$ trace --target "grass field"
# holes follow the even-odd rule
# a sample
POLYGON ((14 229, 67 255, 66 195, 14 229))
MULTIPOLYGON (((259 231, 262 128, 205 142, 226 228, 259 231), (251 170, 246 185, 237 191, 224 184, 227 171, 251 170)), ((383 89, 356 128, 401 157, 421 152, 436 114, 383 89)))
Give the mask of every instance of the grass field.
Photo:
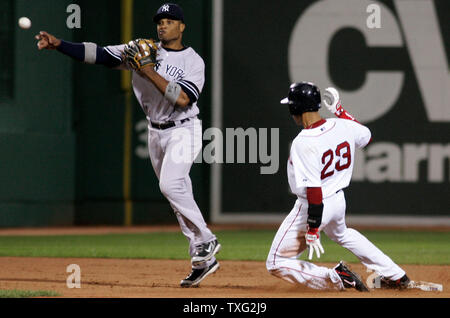
MULTIPOLYGON (((0 256, 62 257, 113 258, 175 259, 189 259, 187 241, 180 232, 159 232, 157 233, 132 234, 82 235, 34 236, 0 236, 0 256)), ((384 231, 361 231, 363 234, 398 264, 445 265, 450 265, 450 232, 400 231, 384 231)), ((276 231, 268 230, 225 230, 215 232, 222 245, 222 249, 217 258, 225 260, 247 260, 264 261, 276 231)), ((359 262, 354 255, 322 235, 322 242, 325 252, 319 261, 324 262, 335 262, 342 259, 348 262, 359 262)), ((306 259, 306 252, 301 259, 306 259)))
POLYGON ((0 298, 22 298, 43 297, 56 297, 61 295, 53 291, 39 290, 35 291, 27 290, 0 290, 0 298))

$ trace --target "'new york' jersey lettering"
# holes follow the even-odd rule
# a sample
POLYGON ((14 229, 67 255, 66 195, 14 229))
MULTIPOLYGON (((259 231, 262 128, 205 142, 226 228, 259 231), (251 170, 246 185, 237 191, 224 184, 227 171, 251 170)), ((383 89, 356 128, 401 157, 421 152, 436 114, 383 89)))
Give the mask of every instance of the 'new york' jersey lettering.
POLYGON ((355 148, 361 148, 367 145, 371 137, 370 129, 356 122, 343 119, 334 118, 332 119, 327 119, 325 123, 318 127, 311 129, 303 129, 295 139, 292 144, 287 168, 289 184, 292 192, 302 198, 306 198, 306 187, 322 187, 323 198, 330 196, 349 185, 352 175, 354 160, 355 148))
POLYGON ((184 78, 184 70, 172 65, 166 65, 166 75, 167 75, 175 79, 176 80, 180 80, 184 78))
MULTIPOLYGON (((160 43, 157 43, 158 47, 158 53, 157 58, 159 62, 154 68, 156 72, 168 81, 174 81, 179 84, 190 100, 190 104, 184 108, 177 107, 170 103, 158 89, 147 79, 133 71, 132 79, 133 89, 136 97, 147 117, 152 121, 162 123, 169 121, 174 121, 196 116, 199 112, 197 102, 204 85, 205 77, 204 73, 205 67, 203 59, 190 46, 180 51, 167 50, 161 47, 160 43)), ((120 60, 125 46, 124 45, 108 46, 104 49, 115 58, 120 60)), ((118 69, 131 69, 123 61, 118 69)))

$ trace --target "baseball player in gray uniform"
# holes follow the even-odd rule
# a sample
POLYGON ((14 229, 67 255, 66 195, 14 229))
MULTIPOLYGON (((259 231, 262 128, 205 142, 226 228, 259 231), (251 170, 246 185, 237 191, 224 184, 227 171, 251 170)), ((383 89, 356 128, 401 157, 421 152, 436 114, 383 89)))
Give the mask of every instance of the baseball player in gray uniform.
POLYGON ((221 247, 215 236, 208 227, 194 199, 191 180, 189 176, 190 169, 196 157, 202 149, 202 129, 201 122, 197 117, 199 110, 197 103, 205 81, 204 62, 194 49, 183 44, 182 37, 186 26, 182 9, 177 4, 166 3, 159 8, 153 19, 157 26, 157 32, 160 42, 156 43, 152 40, 138 39, 125 44, 102 47, 94 43, 72 43, 59 39, 42 30, 36 37, 39 49, 54 49, 79 61, 91 64, 101 64, 114 69, 126 69, 132 71, 132 84, 135 95, 148 120, 148 147, 153 168, 159 180, 160 190, 168 200, 175 213, 183 233, 188 239, 192 270, 188 276, 179 283, 183 287, 197 286, 204 278, 213 273, 220 267, 215 257, 221 247))

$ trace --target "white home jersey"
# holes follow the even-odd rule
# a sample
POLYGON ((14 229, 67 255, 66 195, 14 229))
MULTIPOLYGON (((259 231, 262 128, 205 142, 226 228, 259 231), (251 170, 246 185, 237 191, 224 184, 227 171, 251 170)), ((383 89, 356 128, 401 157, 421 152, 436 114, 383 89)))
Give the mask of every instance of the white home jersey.
MULTIPOLYGON (((196 116, 199 112, 197 105, 197 101, 204 85, 205 77, 204 73, 205 67, 203 59, 190 46, 178 51, 161 48, 161 44, 159 41, 157 58, 159 62, 154 68, 158 74, 168 81, 174 81, 178 83, 191 100, 191 105, 184 108, 177 107, 170 103, 158 89, 147 79, 133 71, 132 82, 135 95, 148 119, 154 122, 160 123, 164 123, 168 121, 176 121, 196 116)), ((118 68, 131 70, 123 61, 121 56, 126 45, 122 45, 108 46, 104 48, 110 55, 122 61, 122 65, 118 68)))
POLYGON ((371 138, 370 130, 366 127, 356 122, 347 119, 332 118, 323 120, 323 125, 310 129, 303 129, 293 141, 287 166, 288 178, 289 184, 292 192, 302 198, 306 199, 306 187, 321 187, 323 198, 329 197, 349 185, 351 179, 354 161, 355 147, 361 148, 367 145, 371 138))

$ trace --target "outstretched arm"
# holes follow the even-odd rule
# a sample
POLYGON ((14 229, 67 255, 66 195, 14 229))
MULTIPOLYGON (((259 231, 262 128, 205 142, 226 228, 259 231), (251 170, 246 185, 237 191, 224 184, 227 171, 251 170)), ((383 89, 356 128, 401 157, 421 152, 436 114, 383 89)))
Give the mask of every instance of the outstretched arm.
POLYGON ((34 37, 39 40, 37 44, 39 50, 45 49, 50 50, 56 50, 78 61, 90 64, 100 64, 109 67, 116 67, 122 64, 121 59, 110 54, 104 48, 93 43, 74 43, 62 40, 44 31, 42 31, 34 37))

